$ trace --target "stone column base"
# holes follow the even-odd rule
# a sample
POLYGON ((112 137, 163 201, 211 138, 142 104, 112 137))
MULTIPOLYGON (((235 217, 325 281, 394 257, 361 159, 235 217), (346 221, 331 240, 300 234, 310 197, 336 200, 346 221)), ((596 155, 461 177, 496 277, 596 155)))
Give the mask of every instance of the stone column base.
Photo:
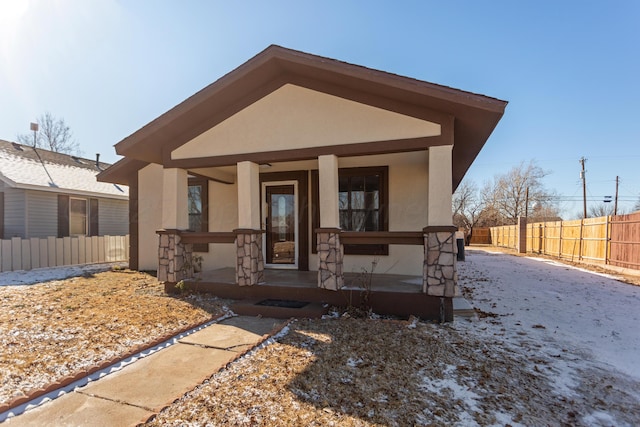
POLYGON ((450 297, 454 297, 457 284, 456 257, 457 253, 457 247, 455 239, 455 227, 427 227, 423 230, 424 234, 424 243, 425 255, 423 269, 423 292, 431 296, 450 297))
POLYGON ((341 230, 336 228, 320 228, 315 230, 317 234, 317 249, 319 262, 318 277, 318 287, 330 290, 339 290, 344 286, 343 265, 343 248, 340 242, 340 234, 341 230))
POLYGON ((166 282, 176 283, 182 280, 193 278, 194 274, 192 259, 192 244, 183 244, 178 230, 160 230, 156 232, 159 234, 159 263, 157 276, 159 281, 166 282))
POLYGON ((236 237, 237 258, 236 271, 236 281, 239 286, 250 286, 258 284, 264 281, 264 264, 262 252, 262 230, 238 229, 234 230, 236 237))

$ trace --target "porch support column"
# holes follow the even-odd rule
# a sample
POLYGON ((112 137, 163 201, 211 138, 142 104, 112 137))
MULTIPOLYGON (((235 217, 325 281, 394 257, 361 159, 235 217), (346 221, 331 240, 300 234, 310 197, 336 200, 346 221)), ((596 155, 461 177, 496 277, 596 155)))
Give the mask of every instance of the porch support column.
POLYGON ((158 230, 159 238, 159 253, 158 280, 173 283, 193 277, 192 252, 192 244, 184 244, 181 240, 180 231, 188 229, 188 179, 186 170, 174 168, 170 169, 163 169, 162 180, 162 230, 158 230))
POLYGON ((236 248, 237 252, 236 279, 238 285, 243 286, 255 285, 263 281, 264 273, 264 262, 262 252, 262 235, 260 215, 260 197, 259 164, 247 161, 237 163, 238 203, 238 229, 234 230, 236 234, 236 248))
POLYGON ((318 157, 319 171, 320 228, 316 230, 317 236, 317 249, 319 262, 318 275, 318 287, 331 290, 337 290, 343 287, 344 283, 343 268, 343 248, 340 241, 339 196, 338 157, 334 155, 324 155, 318 157))
POLYGON ((424 243, 423 292, 429 295, 443 297, 454 297, 457 283, 456 261, 457 249, 455 238, 456 227, 453 226, 452 211, 452 145, 429 147, 428 199, 427 226, 423 229, 424 243))

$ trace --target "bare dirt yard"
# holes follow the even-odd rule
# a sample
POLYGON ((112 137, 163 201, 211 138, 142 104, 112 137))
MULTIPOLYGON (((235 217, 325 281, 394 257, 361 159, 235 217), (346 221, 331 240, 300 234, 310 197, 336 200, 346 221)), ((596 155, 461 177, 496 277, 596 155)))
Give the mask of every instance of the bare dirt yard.
POLYGON ((84 276, 29 285, 11 286, 0 286, 0 400, 0 405, 5 403, 102 363, 115 360, 162 337, 167 337, 190 326, 206 322, 223 314, 225 302, 212 297, 190 296, 184 298, 166 296, 162 285, 152 275, 124 270, 88 273, 84 276))

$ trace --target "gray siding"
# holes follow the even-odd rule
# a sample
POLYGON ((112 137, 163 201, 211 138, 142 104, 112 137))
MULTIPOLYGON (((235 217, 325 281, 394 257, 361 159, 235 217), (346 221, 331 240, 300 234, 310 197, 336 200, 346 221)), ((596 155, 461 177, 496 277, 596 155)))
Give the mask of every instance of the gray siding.
POLYGON ((128 205, 128 201, 108 199, 99 199, 99 215, 98 219, 100 235, 124 235, 128 234, 129 230, 128 205))
POLYGON ((4 190, 5 195, 4 200, 5 217, 4 220, 5 227, 4 232, 4 238, 9 239, 13 237, 18 237, 25 238, 26 236, 25 226, 26 196, 24 190, 5 187, 4 190))
MULTIPOLYGON (((0 190, 5 193, 5 220, 4 238, 9 239, 13 237, 29 238, 33 237, 44 238, 50 236, 57 236, 58 218, 58 193, 29 190, 15 189, 7 186, 0 182, 0 190)), ((99 212, 98 223, 99 235, 127 235, 129 230, 128 213, 128 201, 98 198, 99 212)), ((79 197, 88 199, 90 197, 79 197)))
POLYGON ((57 236, 58 217, 58 208, 57 193, 34 191, 28 191, 26 204, 27 206, 27 215, 28 219, 27 226, 27 238, 34 237, 44 238, 50 236, 57 236))

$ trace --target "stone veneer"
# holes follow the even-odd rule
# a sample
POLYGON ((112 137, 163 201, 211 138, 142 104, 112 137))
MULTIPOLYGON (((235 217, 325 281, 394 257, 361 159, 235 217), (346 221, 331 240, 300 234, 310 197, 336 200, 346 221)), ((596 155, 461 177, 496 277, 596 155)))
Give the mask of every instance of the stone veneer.
POLYGON ((424 244, 425 256, 423 268, 423 292, 428 295, 444 297, 454 297, 457 281, 456 261, 457 253, 457 247, 455 239, 455 231, 442 231, 434 227, 435 230, 424 229, 424 244))
POLYGON ((161 230, 157 232, 159 235, 159 253, 158 280, 164 282, 169 282, 176 283, 182 280, 192 278, 194 274, 192 262, 192 255, 193 249, 192 244, 183 244, 178 230, 161 230))
POLYGON ((330 290, 338 290, 344 286, 343 265, 343 248, 340 242, 340 229, 324 228, 326 229, 317 229, 317 249, 319 262, 318 277, 318 287, 330 290))
POLYGON ((236 235, 237 262, 236 269, 236 280, 238 285, 243 286, 255 285, 264 281, 264 262, 262 252, 262 230, 241 229, 235 230, 236 235))

